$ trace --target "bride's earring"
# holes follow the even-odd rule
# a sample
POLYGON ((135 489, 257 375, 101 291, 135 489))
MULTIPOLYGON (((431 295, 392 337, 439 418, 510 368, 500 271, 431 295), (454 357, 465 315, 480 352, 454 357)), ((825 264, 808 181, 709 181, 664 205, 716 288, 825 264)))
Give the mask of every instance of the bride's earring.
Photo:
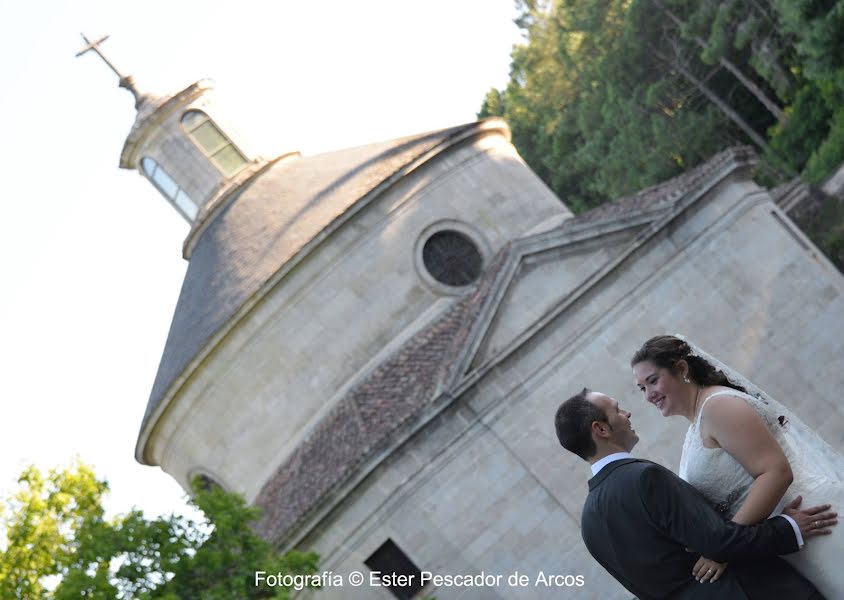
POLYGON ((690 378, 689 380, 688 375, 684 375, 683 380, 686 384, 691 383, 690 378))

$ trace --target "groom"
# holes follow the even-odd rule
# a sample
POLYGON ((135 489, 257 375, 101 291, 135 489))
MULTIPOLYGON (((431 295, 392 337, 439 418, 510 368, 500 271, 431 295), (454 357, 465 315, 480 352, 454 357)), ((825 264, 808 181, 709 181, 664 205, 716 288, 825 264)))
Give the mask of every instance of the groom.
POLYGON ((776 555, 796 552, 802 545, 802 538, 820 534, 835 521, 836 514, 825 512, 829 507, 822 506, 804 510, 785 509, 789 516, 772 518, 759 525, 746 526, 727 521, 717 514, 694 488, 660 465, 632 457, 629 453, 639 440, 630 423, 630 413, 625 411, 610 397, 585 389, 559 406, 555 420, 557 436, 562 445, 591 464, 593 473, 582 515, 582 536, 590 553, 622 585, 641 600, 664 598, 695 599, 699 598, 742 599, 750 598, 823 599, 813 585, 776 555), (698 555, 730 564, 720 579, 711 583, 698 583, 691 574, 698 555))

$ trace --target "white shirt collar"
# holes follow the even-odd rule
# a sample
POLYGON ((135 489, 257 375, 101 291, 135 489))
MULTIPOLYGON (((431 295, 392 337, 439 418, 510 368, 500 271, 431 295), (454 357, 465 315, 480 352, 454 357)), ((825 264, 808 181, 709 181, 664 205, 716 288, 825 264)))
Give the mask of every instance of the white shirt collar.
POLYGON ((592 464, 591 467, 593 477, 599 473, 601 469, 612 462, 623 459, 634 458, 629 452, 620 452, 618 453, 614 453, 607 456, 592 464))

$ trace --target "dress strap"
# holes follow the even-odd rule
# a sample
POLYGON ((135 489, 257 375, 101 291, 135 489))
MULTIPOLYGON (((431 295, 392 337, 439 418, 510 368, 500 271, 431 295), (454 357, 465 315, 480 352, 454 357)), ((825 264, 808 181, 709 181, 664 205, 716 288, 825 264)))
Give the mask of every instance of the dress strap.
POLYGON ((712 398, 721 395, 727 395, 740 397, 746 399, 747 395, 739 390, 733 389, 727 390, 722 390, 714 392, 706 397, 702 403, 698 412, 695 422, 695 426, 698 427, 705 406, 708 401, 712 398))

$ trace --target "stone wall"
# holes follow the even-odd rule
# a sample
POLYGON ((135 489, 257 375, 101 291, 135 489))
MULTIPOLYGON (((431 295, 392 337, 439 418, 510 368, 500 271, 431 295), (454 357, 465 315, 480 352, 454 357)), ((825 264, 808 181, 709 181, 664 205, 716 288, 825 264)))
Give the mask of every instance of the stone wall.
POLYGON ((343 393, 399 345, 453 303, 461 291, 431 285, 419 271, 418 242, 434 225, 461 226, 473 232, 487 260, 510 240, 549 220, 563 218, 571 214, 524 164, 504 136, 496 132, 444 153, 392 186, 332 234, 289 273, 235 328, 193 374, 158 424, 149 444, 151 457, 184 486, 195 472, 204 472, 226 487, 253 499, 274 469, 343 393))
MULTIPOLYGON (((590 557, 580 539, 579 517, 589 475, 588 465, 560 448, 553 431, 553 415, 560 402, 586 385, 611 395, 633 413, 632 421, 641 439, 634 453, 676 469, 687 422, 678 417, 665 419, 640 396, 629 370, 629 358, 642 341, 658 333, 681 332, 744 373, 791 408, 839 450, 844 452, 844 409, 837 397, 844 381, 844 279, 758 187, 738 173, 725 181, 596 282, 585 282, 568 308, 466 387, 456 389, 457 400, 387 459, 299 544, 317 550, 322 556, 321 568, 345 575, 355 570, 368 573, 363 561, 389 537, 422 569, 442 574, 493 573, 507 575, 517 570, 534 580, 539 573, 584 575, 585 586, 550 590, 534 584, 524 588, 429 588, 424 591, 439 598, 630 598, 590 557)), ((392 598, 383 588, 322 589, 319 598, 392 598)), ((546 302, 548 294, 566 295, 534 277, 536 302, 546 302)), ((517 312, 494 326, 513 329, 517 312)), ((520 291, 524 303, 531 295, 520 291)))

